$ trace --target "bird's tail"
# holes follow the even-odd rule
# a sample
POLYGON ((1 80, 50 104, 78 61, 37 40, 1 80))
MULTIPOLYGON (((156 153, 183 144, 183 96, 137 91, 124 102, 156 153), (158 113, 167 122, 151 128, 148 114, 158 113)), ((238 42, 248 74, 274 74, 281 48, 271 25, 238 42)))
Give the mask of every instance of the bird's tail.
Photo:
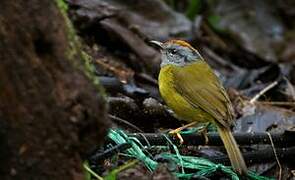
POLYGON ((247 173, 247 168, 243 157, 235 140, 230 130, 230 129, 223 127, 218 126, 217 128, 220 136, 223 142, 228 155, 232 166, 234 170, 238 173, 242 175, 246 175, 247 173))

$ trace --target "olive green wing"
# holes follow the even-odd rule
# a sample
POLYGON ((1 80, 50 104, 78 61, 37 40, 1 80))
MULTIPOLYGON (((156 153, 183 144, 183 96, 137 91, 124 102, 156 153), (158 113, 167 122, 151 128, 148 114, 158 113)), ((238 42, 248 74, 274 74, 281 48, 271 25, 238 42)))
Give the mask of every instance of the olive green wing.
POLYGON ((233 122, 233 108, 224 88, 221 84, 211 68, 202 60, 200 60, 193 64, 182 67, 176 67, 173 74, 174 78, 175 85, 175 89, 195 108, 199 108, 211 115, 218 123, 226 127, 230 127, 233 122))

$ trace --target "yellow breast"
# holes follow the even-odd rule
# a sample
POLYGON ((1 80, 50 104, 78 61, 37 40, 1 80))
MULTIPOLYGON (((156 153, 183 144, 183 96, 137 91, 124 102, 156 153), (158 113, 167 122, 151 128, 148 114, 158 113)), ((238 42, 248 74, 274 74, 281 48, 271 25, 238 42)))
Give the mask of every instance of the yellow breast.
POLYGON ((174 81, 176 81, 176 80, 173 75, 174 68, 182 68, 172 65, 167 65, 163 67, 162 66, 159 76, 159 87, 160 93, 162 97, 166 103, 175 113, 179 119, 184 120, 188 122, 197 121, 202 122, 207 120, 208 122, 208 118, 205 118, 209 115, 207 113, 200 109, 195 107, 192 107, 190 103, 185 100, 176 90, 174 85, 174 81))

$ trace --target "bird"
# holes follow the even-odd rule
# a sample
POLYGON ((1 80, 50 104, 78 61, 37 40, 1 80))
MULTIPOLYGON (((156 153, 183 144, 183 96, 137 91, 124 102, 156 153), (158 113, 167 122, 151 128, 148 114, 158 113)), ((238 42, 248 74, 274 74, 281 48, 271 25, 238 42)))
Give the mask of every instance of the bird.
POLYGON ((169 108, 172 109, 178 119, 183 120, 189 124, 172 131, 176 133, 187 127, 193 126, 199 123, 211 123, 215 125, 224 145, 234 171, 241 175, 247 175, 247 167, 240 150, 231 132, 231 128, 234 123, 234 112, 233 107, 225 89, 219 79, 215 74, 213 70, 196 49, 194 48, 188 43, 186 41, 173 39, 163 43, 158 41, 149 41, 161 51, 161 69, 158 77, 159 89, 161 96, 169 108))

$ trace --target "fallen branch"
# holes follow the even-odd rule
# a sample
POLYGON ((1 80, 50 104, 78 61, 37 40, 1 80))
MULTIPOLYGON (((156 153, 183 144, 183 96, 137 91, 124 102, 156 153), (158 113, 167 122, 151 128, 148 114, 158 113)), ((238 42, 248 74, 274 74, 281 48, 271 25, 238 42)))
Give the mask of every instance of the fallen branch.
MULTIPOLYGON (((197 134, 183 134, 182 137, 184 141, 183 145, 200 145, 223 146, 223 143, 218 133, 209 133, 207 134, 209 142, 206 145, 204 135, 195 133, 197 134)), ((235 133, 233 134, 236 140, 239 145, 243 145, 264 144, 271 144, 269 137, 266 132, 258 132, 254 133, 235 133)), ((130 137, 134 137, 138 139, 143 145, 147 145, 147 141, 152 145, 167 145, 167 140, 162 134, 148 133, 141 134, 143 133, 135 133, 133 134, 129 134, 130 137)), ((289 147, 295 145, 295 133, 288 131, 284 133, 275 133, 271 134, 274 144, 278 147, 289 147)), ((168 136, 172 142, 177 144, 179 140, 173 136, 168 136)))
MULTIPOLYGON (((249 166, 251 164, 271 162, 276 161, 276 158, 272 147, 266 147, 265 149, 251 152, 247 152, 243 153, 243 156, 249 166)), ((104 151, 98 150, 91 154, 89 158, 88 159, 91 165, 95 165, 99 163, 99 161, 112 157, 114 155, 124 151, 131 147, 131 144, 127 143, 122 144, 116 145, 104 151)), ((288 148, 277 148, 276 150, 278 159, 286 161, 287 160, 291 162, 295 161, 294 160, 295 154, 295 147, 290 147, 288 148)), ((217 156, 203 157, 207 159, 208 159, 213 162, 228 165, 230 165, 230 161, 227 155, 220 155, 222 156, 217 156)), ((155 145, 155 141, 150 141, 151 139, 151 134, 147 135, 148 134, 134 134, 129 136, 134 137, 136 137, 143 145, 147 144, 147 140, 150 144, 151 145, 155 145)), ((272 134, 272 137, 273 141, 277 140, 279 139, 277 138, 282 136, 282 134, 272 134)), ((267 136, 266 133, 258 133, 260 134, 257 134, 253 137, 258 136, 260 137, 256 139, 259 139, 264 136, 267 136)), ((264 139, 263 141, 257 141, 255 142, 265 143, 264 139)), ((235 137, 240 137, 242 136, 237 136, 235 133, 235 137)), ((212 134, 208 136, 212 138, 212 134)), ((157 144, 160 145, 167 145, 165 144, 157 144)), ((162 134, 161 137, 165 137, 162 134)), ((247 142, 245 141, 239 141, 242 142, 247 142)), ((214 137, 215 139, 215 135, 214 133, 214 137)), ((185 137, 187 136, 182 136, 185 137)))
MULTIPOLYGON (((248 165, 253 164, 265 163, 270 162, 275 162, 276 160, 276 158, 273 150, 272 147, 268 147, 264 149, 257 151, 243 153, 243 156, 245 160, 248 165)), ((283 160, 287 160, 290 162, 294 162, 295 158, 295 147, 291 147, 289 148, 277 148, 276 151, 278 155, 278 159, 283 160)), ((230 161, 227 155, 222 155, 224 156, 212 157, 204 157, 216 163, 220 163, 228 165, 230 165, 230 161)))

